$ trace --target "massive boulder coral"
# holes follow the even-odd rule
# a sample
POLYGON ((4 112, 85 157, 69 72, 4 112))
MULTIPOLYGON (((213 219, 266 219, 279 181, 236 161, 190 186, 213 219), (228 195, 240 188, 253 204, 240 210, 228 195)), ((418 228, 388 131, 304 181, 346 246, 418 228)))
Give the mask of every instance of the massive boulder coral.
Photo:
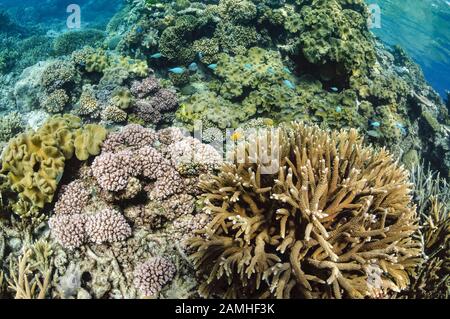
POLYGON ((2 162, 2 173, 7 175, 12 190, 18 194, 20 200, 24 201, 34 207, 43 208, 46 203, 51 203, 64 170, 65 162, 75 156, 80 160, 85 160, 91 155, 96 155, 101 151, 99 147, 106 135, 106 131, 103 127, 94 124, 82 125, 80 119, 71 115, 53 116, 40 128, 36 132, 31 131, 21 134, 11 140, 3 153, 2 162))
POLYGON ((199 272, 201 284, 199 289, 203 296, 302 298, 357 298, 386 296, 393 291, 401 291, 410 284, 409 276, 419 261, 422 249, 420 241, 412 237, 418 227, 418 219, 415 208, 411 203, 410 189, 407 170, 398 166, 386 150, 377 151, 364 145, 356 130, 327 132, 315 127, 293 123, 276 131, 275 135, 262 134, 249 137, 249 143, 239 144, 232 157, 240 162, 225 163, 219 174, 202 178, 200 185, 203 190, 204 210, 212 215, 212 221, 189 242, 194 252, 191 257, 199 272), (278 172, 263 171, 270 164, 278 166, 278 172), (267 144, 279 138, 280 145, 267 144))

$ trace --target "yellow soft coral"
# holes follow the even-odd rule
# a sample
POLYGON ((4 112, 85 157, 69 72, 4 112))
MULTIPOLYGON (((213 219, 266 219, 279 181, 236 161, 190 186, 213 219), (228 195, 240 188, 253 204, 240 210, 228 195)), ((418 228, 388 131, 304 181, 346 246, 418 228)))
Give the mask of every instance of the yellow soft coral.
POLYGON ((32 207, 43 208, 46 203, 50 203, 64 171, 65 161, 72 158, 74 153, 79 160, 86 160, 89 155, 97 155, 100 151, 100 145, 106 136, 106 131, 103 127, 96 125, 87 125, 83 127, 81 121, 78 117, 69 115, 51 117, 41 128, 34 132, 26 132, 12 139, 5 150, 2 159, 2 173, 6 174, 12 190, 17 193, 21 202, 29 203, 32 207))

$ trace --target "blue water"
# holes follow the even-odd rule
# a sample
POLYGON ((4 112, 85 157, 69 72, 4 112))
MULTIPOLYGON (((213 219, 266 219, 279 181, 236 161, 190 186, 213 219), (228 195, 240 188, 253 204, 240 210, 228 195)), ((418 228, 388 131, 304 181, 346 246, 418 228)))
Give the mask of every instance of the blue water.
POLYGON ((388 44, 393 45, 397 44, 404 48, 409 54, 422 68, 425 76, 427 80, 442 97, 446 97, 445 90, 450 90, 450 1, 446 0, 369 0, 368 3, 375 3, 379 5, 381 9, 381 29, 371 29, 380 39, 388 44))
POLYGON ((126 1, 124 0, 36 0, 0 0, 0 10, 4 10, 19 24, 23 27, 31 28, 36 27, 41 29, 52 28, 64 29, 67 18, 70 13, 66 13, 66 9, 69 4, 78 4, 81 9, 81 23, 82 27, 86 27, 101 28, 105 26, 113 15, 119 11, 126 1))

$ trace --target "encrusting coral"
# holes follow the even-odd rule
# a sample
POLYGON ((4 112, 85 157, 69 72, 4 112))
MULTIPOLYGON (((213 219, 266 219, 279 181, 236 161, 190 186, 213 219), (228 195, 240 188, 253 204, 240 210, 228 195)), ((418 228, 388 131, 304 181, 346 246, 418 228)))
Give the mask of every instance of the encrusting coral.
POLYGON ((279 158, 274 147, 268 147, 267 139, 276 139, 266 134, 250 137, 249 142, 241 145, 240 162, 225 163, 219 174, 204 177, 200 184, 203 190, 204 211, 212 214, 212 221, 189 242, 194 252, 191 257, 201 276, 199 292, 204 296, 247 297, 359 298, 384 296, 390 292, 404 290, 410 283, 409 274, 420 260, 421 242, 412 237, 419 226, 415 208, 411 203, 410 188, 407 171, 397 165, 386 150, 377 151, 363 145, 361 138, 355 130, 329 132, 297 123, 293 123, 276 131, 280 141, 279 158), (264 174, 263 170, 271 153, 272 163, 279 164, 277 173, 264 174))

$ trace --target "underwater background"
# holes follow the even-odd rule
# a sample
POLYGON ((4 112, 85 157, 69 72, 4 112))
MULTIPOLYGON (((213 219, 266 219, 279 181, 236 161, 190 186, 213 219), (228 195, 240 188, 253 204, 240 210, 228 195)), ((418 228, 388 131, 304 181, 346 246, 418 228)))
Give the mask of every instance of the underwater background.
POLYGON ((450 5, 448 1, 338 0, 85 0, 22 0, 0 0, 0 298, 32 299, 209 298, 296 298, 319 299, 362 298, 450 298, 450 141, 450 5), (381 28, 370 28, 370 3, 379 5, 381 28), (76 27, 79 6, 80 28, 76 27))
POLYGON ((404 48, 421 67, 427 80, 443 98, 450 86, 450 2, 446 0, 414 0, 408 1, 386 0, 374 1, 368 0, 367 3, 372 4, 376 3, 380 6, 382 15, 381 29, 375 28, 371 30, 383 41, 391 45, 399 45, 404 48))
MULTIPOLYGON (((446 90, 450 90, 450 2, 446 0, 411 0, 406 3, 400 0, 365 0, 369 4, 376 4, 380 6, 382 15, 381 20, 382 27, 372 29, 375 35, 379 36, 382 41, 390 45, 399 45, 408 52, 411 56, 421 67, 427 80, 442 97, 446 97, 446 90)), ((0 0, 0 10, 5 10, 24 27, 37 30, 44 33, 50 30, 59 31, 67 30, 65 8, 75 1, 65 0, 42 0, 36 6, 36 1, 30 0, 17 1, 11 0, 0 0)), ((104 29, 109 20, 124 4, 124 0, 99 1, 81 0, 76 2, 83 10, 82 27, 88 27, 104 29)))

